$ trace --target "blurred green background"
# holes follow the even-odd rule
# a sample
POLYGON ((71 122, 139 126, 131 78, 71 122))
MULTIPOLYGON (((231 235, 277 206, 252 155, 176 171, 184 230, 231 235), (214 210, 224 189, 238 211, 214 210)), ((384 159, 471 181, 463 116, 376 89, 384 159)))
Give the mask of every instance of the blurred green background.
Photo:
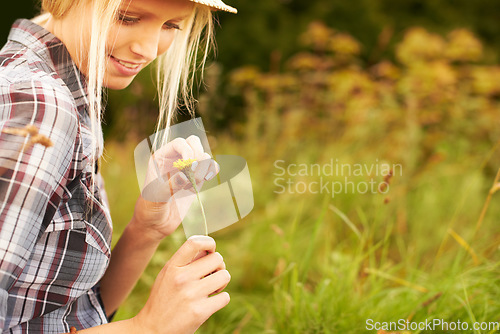
MULTIPOLYGON (((281 1, 257 0, 229 2, 240 10, 238 15, 220 13, 217 31, 218 55, 207 68, 204 86, 195 92, 199 102, 197 113, 202 116, 214 154, 241 154, 248 162, 255 194, 255 209, 242 221, 213 235, 232 275, 229 287, 232 302, 203 325, 199 333, 366 333, 365 321, 421 321, 439 319, 472 323, 476 321, 500 322, 500 207, 499 203, 500 131, 500 6, 496 0, 432 0, 281 1), (402 172, 391 177, 374 172, 348 177, 352 183, 389 181, 388 193, 349 191, 338 194, 299 191, 313 182, 341 182, 344 175, 281 175, 275 164, 327 164, 332 161, 347 164, 401 164, 402 172), (281 176, 291 183, 293 188, 281 193, 281 176)), ((139 192, 134 169, 133 148, 154 129, 157 111, 150 73, 142 73, 127 90, 109 93, 105 127, 106 149, 103 171, 115 226, 115 243, 130 217, 139 192)), ((142 307, 158 271, 186 238, 179 230, 161 246, 130 298, 117 314, 118 320, 132 316, 142 307)), ((17 11, 2 11, 5 36, 13 16, 31 16, 32 3, 16 2, 17 11)), ((496 333, 492 328, 474 333, 496 333)), ((179 121, 190 117, 180 114, 179 121)))

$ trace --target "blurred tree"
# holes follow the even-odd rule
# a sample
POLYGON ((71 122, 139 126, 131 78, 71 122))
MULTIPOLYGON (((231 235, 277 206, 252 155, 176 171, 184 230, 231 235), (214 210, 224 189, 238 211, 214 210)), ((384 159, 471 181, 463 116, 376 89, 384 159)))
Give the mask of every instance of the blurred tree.
MULTIPOLYGON (((359 65, 366 67, 376 64, 385 59, 394 61, 394 48, 396 43, 402 39, 407 29, 416 26, 424 27, 432 33, 443 35, 457 28, 465 28, 478 36, 484 47, 482 51, 484 63, 498 63, 500 51, 500 8, 498 0, 382 0, 257 0, 249 1, 227 0, 227 3, 238 8, 239 14, 217 13, 221 27, 217 27, 218 67, 217 84, 211 87, 211 95, 219 98, 211 98, 210 103, 205 106, 209 111, 213 121, 221 128, 229 124, 231 119, 241 118, 237 111, 243 106, 243 99, 232 91, 227 84, 227 74, 237 68, 248 65, 254 65, 261 70, 278 73, 285 69, 284 64, 293 56, 309 47, 300 43, 300 35, 312 21, 321 21, 337 32, 350 34, 362 47, 358 56, 359 65)), ((118 101, 114 94, 110 95, 106 116, 107 123, 110 128, 117 124, 126 102, 137 107, 127 109, 134 121, 139 113, 148 113, 147 125, 156 114, 153 98, 155 94, 150 86, 150 75, 146 74, 137 79, 138 84, 123 93, 129 98, 118 101)), ((5 8, 1 13, 0 41, 5 42, 11 25, 15 19, 22 17, 27 18, 35 16, 38 11, 40 0, 5 1, 5 8)), ((118 130, 113 133, 124 133, 118 130)), ((343 39, 343 44, 349 42, 343 39)), ((114 132, 107 129, 109 134, 114 132)))
MULTIPOLYGON (((486 46, 486 59, 493 63, 497 60, 500 49, 500 8, 498 0, 360 0, 345 1, 337 0, 263 0, 245 1, 227 0, 231 4, 238 8, 239 13, 235 15, 224 13, 218 14, 221 25, 217 32, 219 51, 218 59, 225 67, 224 71, 252 63, 266 70, 269 65, 271 52, 278 50, 284 60, 296 52, 298 47, 296 36, 305 29, 312 20, 319 20, 338 30, 349 32, 365 46, 364 59, 371 62, 379 60, 371 58, 378 41, 378 37, 385 27, 391 26, 399 39, 407 28, 417 25, 441 33, 460 27, 467 28, 479 36, 486 46)), ((14 2, 6 1, 0 15, 0 41, 5 42, 11 25, 17 17, 31 18, 38 12, 39 0, 19 0, 14 2)), ((377 57, 385 56, 377 51, 377 57)))
POLYGON ((391 54, 390 50, 377 51, 378 39, 384 28, 391 27, 395 34, 393 41, 400 39, 407 28, 418 25, 439 33, 447 32, 455 28, 463 27, 468 29, 479 36, 486 46, 486 60, 491 63, 496 62, 500 48, 500 8, 498 0, 374 0, 354 0, 350 1, 332 0, 256 0, 252 1, 228 1, 240 10, 237 15, 220 14, 221 27, 217 33, 219 52, 218 58, 227 70, 250 64, 256 65, 265 70, 269 67, 271 53, 277 49, 285 59, 297 51, 298 45, 296 37, 311 21, 318 20, 337 30, 349 32, 365 46, 365 51, 362 57, 365 61, 376 62, 380 59, 373 59, 373 52, 379 58, 391 54))

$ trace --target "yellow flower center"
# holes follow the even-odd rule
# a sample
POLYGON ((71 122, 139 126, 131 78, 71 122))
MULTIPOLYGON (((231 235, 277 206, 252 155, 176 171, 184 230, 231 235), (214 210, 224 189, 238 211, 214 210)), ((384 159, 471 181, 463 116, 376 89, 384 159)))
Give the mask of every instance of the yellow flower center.
POLYGON ((192 165, 196 160, 197 159, 178 159, 173 163, 173 167, 176 168, 181 171, 191 167, 192 165))

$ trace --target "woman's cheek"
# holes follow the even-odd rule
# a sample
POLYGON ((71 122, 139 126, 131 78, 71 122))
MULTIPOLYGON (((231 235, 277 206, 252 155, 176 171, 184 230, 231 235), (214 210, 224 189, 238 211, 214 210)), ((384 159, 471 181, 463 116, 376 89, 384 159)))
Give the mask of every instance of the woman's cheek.
POLYGON ((163 54, 168 50, 172 43, 174 39, 175 35, 175 31, 167 31, 162 37, 159 44, 158 49, 158 56, 162 55, 163 54))
MULTIPOLYGON (((116 25, 113 25, 110 29, 107 38, 107 49, 108 53, 112 53, 113 49, 119 49, 122 44, 124 44, 124 41, 122 35, 124 32, 124 30, 122 26, 120 30, 116 25)), ((125 31, 125 35, 126 37, 126 33, 125 31)))

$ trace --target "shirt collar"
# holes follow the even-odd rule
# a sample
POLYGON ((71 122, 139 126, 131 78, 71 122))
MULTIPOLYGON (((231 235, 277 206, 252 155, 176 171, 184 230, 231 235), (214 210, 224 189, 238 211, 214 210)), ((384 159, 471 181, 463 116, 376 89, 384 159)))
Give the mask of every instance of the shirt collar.
POLYGON ((17 19, 14 23, 8 37, 9 40, 13 41, 25 46, 36 54, 56 72, 57 76, 61 78, 72 94, 80 115, 87 115, 88 105, 86 77, 81 73, 72 59, 65 45, 57 37, 47 30, 31 21, 26 19, 17 19))

